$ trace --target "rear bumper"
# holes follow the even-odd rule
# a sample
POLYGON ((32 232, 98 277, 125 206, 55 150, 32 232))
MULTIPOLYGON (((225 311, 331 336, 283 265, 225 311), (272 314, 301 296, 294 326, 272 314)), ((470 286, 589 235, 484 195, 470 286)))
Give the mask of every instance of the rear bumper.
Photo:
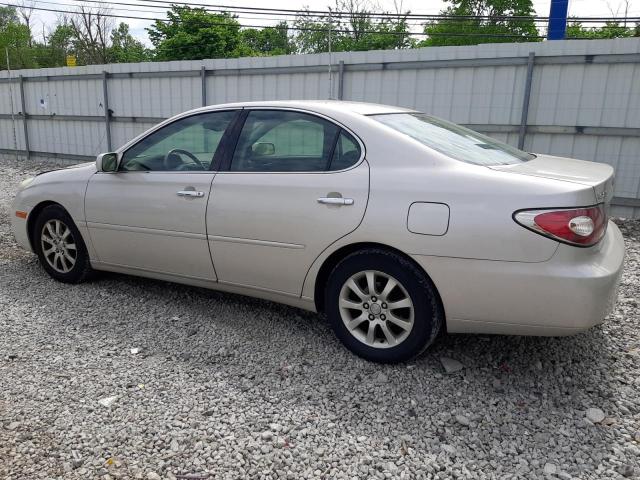
POLYGON ((580 332, 602 322, 614 306, 624 262, 624 242, 618 227, 610 221, 605 237, 597 246, 590 248, 578 248, 561 244, 552 258, 546 262, 534 263, 511 262, 417 256, 413 257, 432 278, 442 298, 447 319, 448 332, 530 335, 568 335, 580 332))

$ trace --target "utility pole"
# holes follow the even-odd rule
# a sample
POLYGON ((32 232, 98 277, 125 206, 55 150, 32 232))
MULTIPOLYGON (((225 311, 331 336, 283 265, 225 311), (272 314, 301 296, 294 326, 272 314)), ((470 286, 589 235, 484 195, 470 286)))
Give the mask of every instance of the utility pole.
POLYGON ((328 44, 329 64, 328 69, 329 91, 329 99, 333 99, 333 93, 332 70, 332 46, 331 42, 332 38, 332 11, 330 6, 329 8, 329 21, 328 40, 328 44))
POLYGON ((15 116, 13 102, 13 97, 11 77, 12 77, 9 58, 9 54, 8 47, 5 47, 6 59, 9 81, 9 90, 11 109, 11 116, 13 132, 14 148, 16 159, 17 162, 19 159, 18 155, 17 136, 15 122, 15 116))
POLYGON ((567 22, 568 0, 551 0, 547 37, 548 40, 560 40, 565 39, 567 22))

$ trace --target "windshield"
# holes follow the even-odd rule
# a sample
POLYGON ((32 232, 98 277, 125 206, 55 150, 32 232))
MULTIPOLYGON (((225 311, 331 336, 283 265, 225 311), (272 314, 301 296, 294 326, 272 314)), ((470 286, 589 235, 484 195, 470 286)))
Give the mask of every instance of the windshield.
POLYGON ((457 160, 482 166, 512 164, 525 162, 535 158, 535 155, 528 153, 459 125, 434 117, 419 113, 399 113, 395 114, 372 115, 371 118, 415 139, 428 147, 457 160))

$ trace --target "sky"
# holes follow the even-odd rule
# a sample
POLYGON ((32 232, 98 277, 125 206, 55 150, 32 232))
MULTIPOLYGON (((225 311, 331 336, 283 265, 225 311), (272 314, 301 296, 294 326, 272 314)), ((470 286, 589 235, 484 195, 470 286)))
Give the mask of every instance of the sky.
MULTIPOLYGON (((628 4, 628 16, 640 16, 640 0, 569 0, 569 16, 608 16, 623 17, 628 4)), ((311 10, 325 10, 334 4, 334 0, 271 0, 264 2, 253 0, 220 0, 220 2, 212 2, 205 0, 198 0, 194 3, 207 4, 211 6, 224 5, 293 9, 301 9, 308 6, 311 10)), ((395 11, 394 3, 401 3, 403 11, 409 10, 415 14, 435 14, 440 12, 446 4, 441 0, 371 0, 380 7, 376 10, 395 11)), ((134 6, 123 6, 128 0, 118 0, 119 4, 112 4, 113 13, 120 15, 127 15, 149 17, 163 16, 161 8, 148 9, 134 6)), ((41 37, 44 25, 44 31, 48 32, 56 22, 56 13, 41 11, 36 11, 33 15, 34 35, 41 37)), ((145 28, 151 25, 150 21, 131 19, 114 19, 117 23, 123 21, 129 24, 132 34, 146 45, 151 46, 145 28)), ((74 10, 78 5, 78 0, 31 0, 34 6, 44 8, 60 10, 74 10)), ((277 20, 269 20, 249 14, 242 14, 239 22, 245 24, 265 25, 274 24, 277 20)), ((538 16, 549 16, 550 0, 533 0, 534 7, 538 16)))

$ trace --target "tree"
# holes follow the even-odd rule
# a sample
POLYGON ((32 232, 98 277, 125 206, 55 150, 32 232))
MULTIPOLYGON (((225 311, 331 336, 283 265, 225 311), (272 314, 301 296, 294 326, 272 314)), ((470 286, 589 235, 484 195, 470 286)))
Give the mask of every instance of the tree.
POLYGON ((75 54, 74 43, 73 44, 74 34, 73 30, 68 24, 59 21, 54 30, 47 35, 43 34, 43 42, 34 42, 31 48, 33 52, 34 57, 37 61, 38 67, 42 68, 64 66, 66 63, 66 58, 67 54, 75 54))
POLYGON ((108 63, 109 59, 109 44, 111 31, 113 30, 113 21, 108 15, 109 11, 101 8, 94 9, 83 6, 78 7, 77 13, 64 21, 73 31, 73 44, 79 64, 99 64, 108 63))
POLYGON ((520 17, 530 17, 535 13, 533 7, 532 0, 446 0, 450 5, 440 13, 452 17, 461 18, 446 18, 426 25, 424 31, 429 37, 418 46, 469 45, 484 43, 517 42, 536 41, 539 34, 533 19, 520 17), (469 17, 486 17, 484 18, 467 18, 469 17))
POLYGON ((122 22, 118 26, 111 34, 111 45, 109 53, 109 58, 111 62, 119 63, 136 62, 141 62, 149 59, 150 56, 148 51, 141 42, 137 40, 130 34, 129 27, 126 23, 122 22))
POLYGON ((633 37, 640 37, 640 24, 636 24, 635 28, 621 25, 619 22, 607 22, 603 27, 589 28, 585 28, 578 22, 571 22, 567 27, 566 38, 602 39, 633 37))
POLYGON ((344 39, 344 33, 340 29, 340 24, 337 18, 330 18, 318 17, 310 13, 308 9, 304 9, 296 18, 294 24, 296 33, 293 40, 297 53, 317 53, 329 51, 329 32, 331 29, 331 36, 332 50, 337 51, 341 50, 340 45, 344 39))
POLYGON ((32 50, 30 49, 31 35, 28 27, 20 22, 15 8, 9 7, 0 7, 0 65, 2 65, 2 69, 7 69, 5 50, 7 47, 9 54, 9 62, 11 69, 29 68, 33 68, 37 66, 36 60, 34 59, 32 50))
POLYGON ((19 23, 19 19, 15 8, 11 7, 0 7, 0 30, 4 30, 6 28, 11 24, 19 23))
POLYGON ((63 20, 63 21, 57 24, 54 30, 47 38, 48 45, 53 49, 61 51, 63 55, 67 53, 71 53, 74 47, 74 31, 72 27, 63 20))
POLYGON ((400 13, 399 9, 395 17, 389 16, 380 20, 372 16, 373 6, 368 0, 336 0, 336 13, 329 18, 325 16, 316 16, 306 10, 296 17, 295 24, 297 31, 294 40, 297 51, 301 53, 312 53, 325 52, 329 50, 329 33, 331 29, 331 50, 336 51, 357 51, 377 49, 395 49, 411 47, 413 43, 410 37, 407 19, 408 12, 400 13))
POLYGON ((257 55, 262 56, 291 54, 294 50, 294 46, 290 40, 289 36, 287 23, 284 21, 279 23, 274 27, 267 27, 260 29, 245 29, 241 31, 241 41, 243 46, 247 51, 249 55, 257 55))
MULTIPOLYGON (((33 14, 35 6, 33 1, 31 0, 26 1, 22 0, 19 7, 18 12, 22 20, 31 33, 31 21, 33 14)), ((29 47, 32 47, 31 37, 29 43, 29 47)))
POLYGON ((155 54, 158 60, 181 60, 211 58, 226 58, 240 56, 242 51, 241 44, 240 24, 235 17, 228 13, 213 14, 208 12, 203 8, 195 8, 174 5, 168 13, 168 21, 156 20, 154 24, 147 29, 150 39, 156 50, 155 54))

